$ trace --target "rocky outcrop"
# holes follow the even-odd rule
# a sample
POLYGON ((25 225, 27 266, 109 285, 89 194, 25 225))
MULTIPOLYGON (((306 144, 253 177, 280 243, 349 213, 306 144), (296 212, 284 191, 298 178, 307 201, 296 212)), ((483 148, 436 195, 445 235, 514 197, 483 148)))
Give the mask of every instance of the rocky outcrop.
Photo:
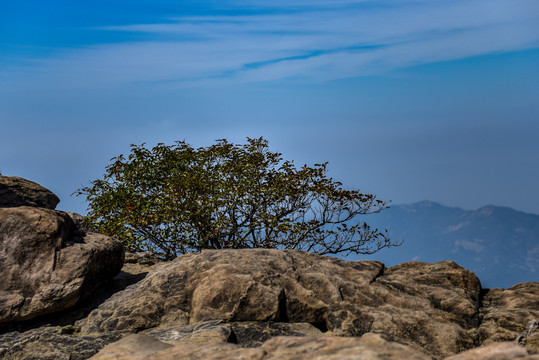
POLYGON ((138 284, 112 297, 79 323, 82 333, 120 331, 137 332, 148 328, 195 324, 213 319, 233 323, 249 321, 287 323, 308 323, 326 334, 357 337, 369 332, 382 333, 391 340, 406 344, 438 358, 470 349, 476 345, 479 309, 480 283, 474 274, 451 262, 431 263, 409 263, 387 269, 380 263, 372 261, 349 262, 334 258, 288 250, 253 249, 209 251, 185 255, 170 263, 163 264, 138 284))
POLYGON ((16 178, 0 177, 2 184, 17 184, 8 188, 7 201, 0 201, 4 204, 9 203, 11 207, 0 207, 0 295, 0 323, 28 320, 37 316, 69 308, 98 286, 117 275, 123 264, 123 246, 119 241, 101 234, 89 233, 77 226, 69 214, 44 207, 31 207, 25 205, 32 204, 51 205, 51 196, 46 189, 40 189, 39 185, 16 178), (19 203, 15 202, 13 194, 17 194, 19 203), (37 188, 37 194, 31 194, 37 188), (16 204, 25 204, 22 206, 13 206, 16 204))
MULTIPOLYGON (((193 337, 193 326, 219 320, 219 325, 212 328, 212 335, 206 338, 221 341, 231 341, 244 346, 257 346, 276 335, 297 335, 289 328, 270 334, 276 324, 291 325, 304 324, 327 336, 359 337, 367 333, 381 333, 387 340, 397 342, 437 359, 463 352, 480 345, 486 330, 481 328, 483 319, 497 315, 500 311, 482 307, 480 282, 473 273, 449 261, 432 264, 415 262, 403 264, 387 269, 380 263, 373 261, 349 262, 334 258, 287 250, 252 249, 209 251, 185 255, 172 262, 155 265, 153 271, 142 281, 113 296, 77 324, 83 333, 106 332, 142 332, 160 338, 157 334, 172 333, 178 338, 193 337), (256 334, 263 334, 262 327, 268 335, 250 343, 246 338, 256 338, 256 334), (241 329, 247 329, 247 336, 241 336, 241 329)), ((527 303, 513 304, 514 312, 519 313, 510 337, 501 337, 496 340, 512 340, 526 327, 526 323, 536 315, 533 307, 539 296, 532 292, 527 303)), ((302 335, 311 336, 315 333, 304 331, 302 335)))
MULTIPOLYGON (((479 347, 488 339, 486 329, 503 329, 489 321, 511 311, 514 330, 506 329, 506 338, 500 337, 492 340, 513 340, 525 331, 530 318, 535 316, 537 296, 534 282, 513 287, 528 290, 518 303, 515 290, 482 290, 475 275, 451 262, 428 263, 406 263, 387 269, 380 263, 372 261, 348 262, 333 258, 295 251, 254 249, 246 250, 207 251, 183 256, 174 261, 152 264, 147 255, 131 255, 117 279, 122 290, 103 298, 101 305, 66 330, 74 334, 53 334, 63 343, 83 341, 88 352, 122 337, 120 342, 111 344, 95 355, 94 359, 233 359, 237 358, 268 359, 353 358, 358 354, 371 359, 440 359, 457 354, 463 359, 537 359, 532 346, 536 332, 529 334, 524 347, 517 344, 492 342, 485 347, 479 347), (132 332, 138 333, 133 337, 124 337, 132 332), (364 342, 370 337, 374 344, 364 342), (133 280, 141 280, 126 287, 133 280)), ((29 337, 27 330, 19 335, 25 339, 29 337)), ((70 352, 68 345, 57 351, 70 352)), ((0 343, 6 343, 5 335, 0 335, 0 343)), ((33 359, 49 359, 38 355, 33 359)))
POLYGON ((5 176, 0 175, 0 207, 6 207, 29 206, 51 209, 55 209, 60 200, 56 195, 49 190, 36 183, 19 177, 5 176))
POLYGON ((0 359, 170 359, 348 359, 490 359, 538 359, 539 284, 535 282, 522 283, 507 289, 482 289, 479 281, 473 273, 450 261, 435 263, 410 262, 387 268, 378 261, 349 261, 297 251, 257 249, 206 251, 184 255, 171 262, 161 262, 150 253, 127 254, 121 273, 109 281, 120 269, 124 255, 121 245, 113 239, 92 232, 81 215, 24 205, 0 207, 0 359))

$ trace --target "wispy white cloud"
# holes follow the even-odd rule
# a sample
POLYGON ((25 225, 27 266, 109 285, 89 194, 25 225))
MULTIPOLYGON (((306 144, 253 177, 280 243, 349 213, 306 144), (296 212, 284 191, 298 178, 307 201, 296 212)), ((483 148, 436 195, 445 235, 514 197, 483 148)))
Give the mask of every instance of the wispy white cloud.
POLYGON ((463 240, 456 240, 455 243, 454 252, 458 252, 460 247, 466 251, 472 251, 477 253, 481 253, 485 250, 485 246, 483 244, 482 246, 483 240, 479 239, 474 239, 473 241, 463 240))
POLYGON ((77 50, 67 50, 53 58, 41 59, 34 67, 32 77, 46 83, 48 77, 54 77, 54 84, 59 86, 88 85, 105 85, 142 82, 197 83, 232 81, 250 82, 300 78, 306 80, 320 81, 374 74, 413 65, 456 59, 485 54, 539 47, 539 4, 536 0, 402 1, 308 1, 300 0, 271 2, 271 8, 281 7, 282 11, 262 11, 268 7, 267 2, 252 0, 244 3, 259 11, 246 15, 223 15, 173 18, 165 23, 104 27, 98 30, 147 34, 156 40, 99 45, 77 50))

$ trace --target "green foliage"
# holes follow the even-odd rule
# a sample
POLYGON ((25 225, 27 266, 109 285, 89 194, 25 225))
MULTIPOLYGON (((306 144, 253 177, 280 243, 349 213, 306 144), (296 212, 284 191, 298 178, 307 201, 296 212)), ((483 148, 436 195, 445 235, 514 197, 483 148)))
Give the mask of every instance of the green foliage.
POLYGON ((341 188, 342 184, 326 177, 326 163, 296 168, 291 161, 284 161, 279 153, 270 152, 266 139, 249 139, 243 146, 219 140, 212 146, 195 149, 182 140, 169 147, 161 143, 151 149, 133 145, 127 159, 122 155, 111 159, 103 179, 92 181, 90 186, 77 190, 78 195, 86 195, 89 206, 88 220, 96 230, 121 239, 130 251, 151 251, 164 259, 171 259, 181 254, 204 249, 243 248, 278 248, 299 249, 323 254, 350 253, 372 253, 384 247, 395 246, 384 232, 372 229, 364 222, 355 220, 356 216, 378 212, 387 207, 386 203, 355 190, 349 191, 341 188))

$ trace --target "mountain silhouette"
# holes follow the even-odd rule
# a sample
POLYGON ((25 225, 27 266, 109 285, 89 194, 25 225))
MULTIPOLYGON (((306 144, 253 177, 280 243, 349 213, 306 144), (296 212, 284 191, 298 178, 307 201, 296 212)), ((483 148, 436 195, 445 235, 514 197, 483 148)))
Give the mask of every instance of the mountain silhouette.
POLYGON ((422 202, 406 205, 394 205, 378 214, 371 215, 365 218, 366 222, 373 227, 388 229, 391 237, 396 240, 402 239, 404 243, 399 247, 384 249, 370 256, 350 256, 346 259, 370 259, 382 261, 388 266, 409 261, 434 262, 444 260, 451 260, 476 273, 485 288, 501 287, 506 288, 520 282, 531 281, 539 281, 539 215, 525 213, 510 208, 490 205, 471 211, 459 208, 447 207, 431 201, 422 202))

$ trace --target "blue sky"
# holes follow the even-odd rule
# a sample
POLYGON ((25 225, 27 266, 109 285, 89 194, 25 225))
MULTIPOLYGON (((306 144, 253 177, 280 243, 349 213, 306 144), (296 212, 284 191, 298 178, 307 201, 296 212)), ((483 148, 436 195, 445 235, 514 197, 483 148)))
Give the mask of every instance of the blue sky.
POLYGON ((77 188, 102 175, 110 158, 129 151, 129 144, 186 141, 195 146, 206 146, 221 138, 243 143, 247 137, 264 137, 270 141, 270 147, 299 165, 330 161, 330 175, 347 185, 399 204, 427 199, 470 209, 489 204, 502 205, 539 214, 539 4, 534 0, 398 0, 316 0, 126 1, 103 1, 81 2, 52 0, 46 1, 4 1, 0 6, 0 171, 5 175, 22 176, 48 187, 61 197, 60 209, 86 213, 84 199, 69 196, 77 188))

